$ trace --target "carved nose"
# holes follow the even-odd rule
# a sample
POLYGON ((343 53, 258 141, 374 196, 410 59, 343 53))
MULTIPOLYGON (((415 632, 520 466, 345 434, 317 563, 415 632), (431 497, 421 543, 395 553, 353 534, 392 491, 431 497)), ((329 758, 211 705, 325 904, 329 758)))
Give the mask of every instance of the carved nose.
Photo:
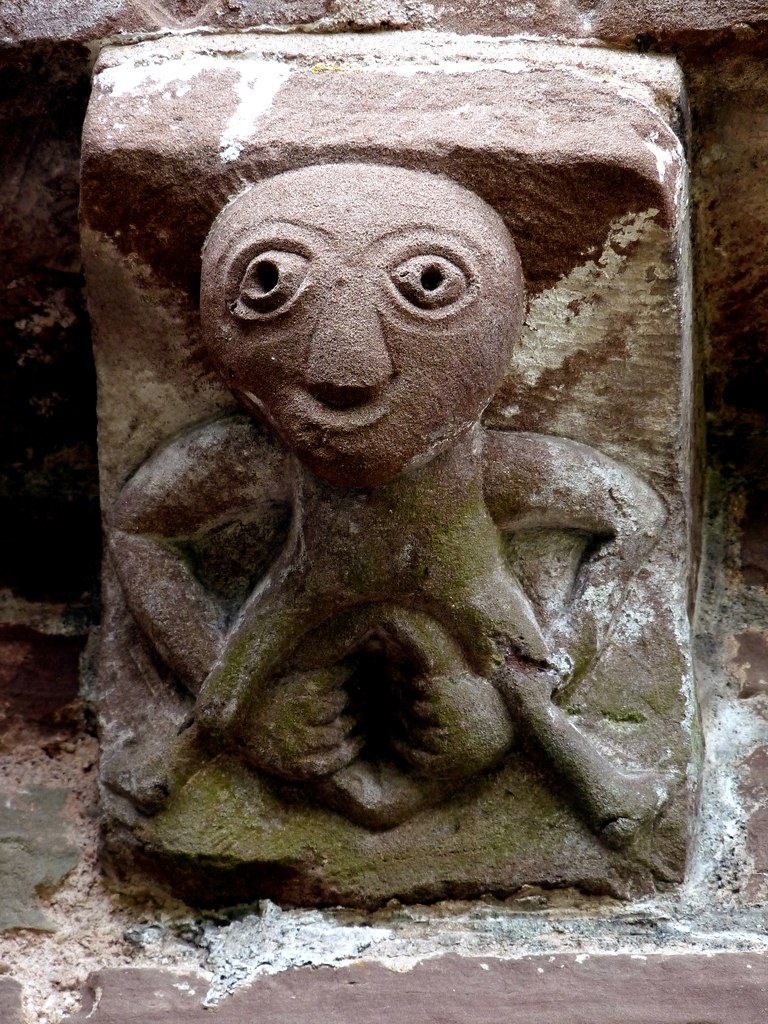
POLYGON ((313 396, 327 405, 338 408, 352 408, 372 400, 393 375, 393 368, 377 312, 369 306, 350 308, 331 308, 312 336, 306 366, 306 387, 313 396))

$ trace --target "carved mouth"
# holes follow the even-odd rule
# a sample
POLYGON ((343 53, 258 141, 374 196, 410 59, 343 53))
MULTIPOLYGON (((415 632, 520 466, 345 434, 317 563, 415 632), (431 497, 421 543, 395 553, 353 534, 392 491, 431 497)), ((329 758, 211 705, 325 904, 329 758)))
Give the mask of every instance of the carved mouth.
POLYGON ((375 423, 384 417, 388 410, 390 404, 382 394, 373 400, 361 404, 335 405, 322 401, 305 391, 300 396, 296 404, 300 409, 301 418, 327 430, 342 432, 352 432, 375 423))
POLYGON ((291 396, 288 415, 275 415, 269 405, 248 390, 242 392, 249 406, 274 429, 279 432, 279 423, 287 419, 295 421, 309 423, 329 431, 349 433, 373 424, 384 417, 387 412, 390 403, 384 400, 384 395, 379 395, 373 400, 361 404, 347 405, 343 404, 335 405, 318 399, 307 391, 302 390, 296 392, 291 396))

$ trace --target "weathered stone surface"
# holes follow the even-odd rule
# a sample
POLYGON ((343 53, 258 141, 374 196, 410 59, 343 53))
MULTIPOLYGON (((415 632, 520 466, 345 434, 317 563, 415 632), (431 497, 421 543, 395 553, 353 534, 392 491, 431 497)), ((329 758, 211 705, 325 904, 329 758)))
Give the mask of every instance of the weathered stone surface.
MULTIPOLYGON (((747 496, 746 510, 741 522, 741 561, 743 580, 746 586, 768 589, 768 495, 761 486, 762 480, 751 480, 752 485, 747 496)), ((763 377, 762 369, 759 364, 753 366, 753 371, 758 377, 763 377)))
POLYGON ((749 40, 754 37, 755 29, 764 28, 768 22, 768 10, 763 0, 696 0, 692 4, 680 0, 648 0, 644 3, 626 4, 618 0, 600 0, 582 5, 594 11, 594 35, 607 41, 658 43, 665 45, 688 45, 710 41, 718 37, 749 40))
POLYGON ((37 0, 5 0, 0 11, 0 37, 13 42, 49 40, 84 41, 137 33, 150 33, 159 29, 195 25, 237 28, 256 26, 308 24, 319 20, 329 13, 330 0, 161 0, 70 0, 62 4, 52 4, 37 0))
POLYGON ((614 43, 687 47, 713 40, 750 38, 768 23, 765 0, 695 0, 691 4, 676 0, 649 0, 630 4, 617 0, 540 0, 512 3, 502 0, 443 0, 438 5, 421 0, 161 0, 102 0, 85 4, 84 0, 55 5, 19 0, 6 0, 0 19, 0 33, 11 40, 46 39, 93 39, 120 34, 191 25, 257 29, 269 25, 300 25, 336 29, 430 29, 502 35, 526 34, 577 39, 595 38, 614 43))
POLYGON ((48 40, 84 41, 126 33, 157 30, 174 20, 154 3, 139 0, 70 0, 63 4, 50 4, 40 0, 7 0, 0 11, 0 34, 6 41, 17 42, 48 40))
POLYGON ((79 657, 84 642, 78 637, 45 636, 24 626, 0 627, 0 735, 15 727, 30 725, 46 731, 65 724, 72 702, 78 697, 79 681, 79 657))
POLYGON ((0 978, 0 1019, 5 1024, 23 1024, 21 1006, 21 987, 15 980, 8 978, 0 978))
POLYGON ((768 873, 768 749, 761 747, 756 750, 743 765, 742 789, 751 807, 752 811, 748 824, 748 851, 753 860, 754 871, 765 878, 768 873))
POLYGON ((764 903, 768 892, 768 746, 763 745, 756 748, 739 767, 738 790, 739 796, 746 810, 745 830, 746 834, 745 852, 749 865, 749 870, 745 880, 748 897, 755 902, 764 903))
MULTIPOLYGON (((112 536, 100 691, 111 852, 119 870, 138 860, 189 897, 213 903, 271 895, 288 902, 377 904, 394 895, 408 900, 512 890, 527 881, 622 893, 681 876, 687 835, 690 683, 685 615, 689 515, 689 354, 685 322, 684 206, 682 152, 669 122, 682 97, 672 63, 521 45, 391 44, 376 39, 220 38, 113 49, 102 57, 85 132, 83 230, 101 390, 102 493, 112 536), (385 639, 363 653, 375 687, 391 693, 393 661, 406 679, 431 680, 427 710, 437 714, 434 678, 470 658, 474 708, 444 691, 440 744, 426 759, 395 745, 383 725, 360 727, 348 743, 338 694, 359 692, 340 657, 362 657, 358 634, 385 639), (489 628, 486 597, 457 599, 456 573, 473 555, 490 594, 517 587, 503 607, 520 619, 505 655, 509 624, 489 628), (521 497, 536 506, 490 574, 480 521, 502 523, 521 497), (307 756, 310 686, 325 691, 329 754, 307 756), (487 407, 473 444, 486 450, 479 518, 468 508, 479 466, 455 438, 487 407), (334 428, 368 409, 374 391, 392 406, 364 435, 334 428), (526 687, 495 678, 522 651, 545 674, 526 687), (397 246, 377 318, 370 311, 381 246, 397 246), (305 512, 301 558, 284 538, 295 487, 305 512), (198 291, 201 247, 215 217, 245 183, 259 183, 222 214, 205 250, 201 331, 198 291), (517 342, 521 294, 516 245, 529 293, 528 319, 517 342), (422 435, 441 440, 442 453, 417 470, 422 435), (536 700, 547 672, 563 674, 557 700, 536 700), (285 567, 248 595, 282 544, 285 567), (404 394, 371 373, 395 360, 404 394), (283 448, 235 410, 235 401, 275 431, 283 448), (346 306, 332 306, 351 264, 357 269, 346 306), (432 248, 405 244, 421 219, 432 248), (245 510, 235 533, 217 535, 237 507, 245 510), (595 600, 569 603, 575 577, 595 600), (480 615, 474 634, 457 622, 471 607, 480 615), (334 419, 316 432, 312 400, 334 419), (470 375, 455 347, 461 338, 477 369, 470 375), (598 560, 583 548, 589 536, 605 544, 598 560), (257 646, 285 635, 259 664, 257 646), (266 232, 265 209, 283 225, 266 232), (285 448, 307 468, 290 468, 285 448)), ((403 682, 406 728, 413 736, 416 698, 403 682)), ((366 720, 388 722, 388 705, 373 711, 364 698, 366 720)))
POLYGON ((764 166, 768 156, 768 45, 765 39, 744 33, 737 46, 690 53, 687 68, 695 145, 692 150, 692 193, 697 198, 695 229, 699 318, 707 344, 703 369, 708 413, 709 505, 705 521, 709 549, 699 602, 700 692, 706 733, 709 765, 705 772, 701 820, 707 849, 717 860, 714 875, 733 901, 754 906, 759 914, 768 894, 768 876, 765 872, 767 711, 765 697, 768 674, 768 568, 765 530, 768 487, 768 407, 764 399, 768 382, 768 251, 761 239, 768 227, 764 166))
POLYGON ((53 926, 40 909, 38 896, 56 888, 78 861, 78 851, 69 839, 62 813, 68 794, 66 790, 32 787, 27 791, 4 792, 0 804, 0 930, 25 929, 50 930, 53 926))
POLYGON ((733 571, 725 580, 730 601, 742 602, 739 633, 763 631, 766 617, 761 603, 768 592, 768 538, 765 531, 768 508, 767 416, 764 398, 768 377, 768 255, 758 239, 768 228, 768 202, 761 170, 768 156, 768 45, 764 42, 737 54, 719 54, 716 77, 712 75, 712 63, 706 59, 690 64, 690 91, 698 133, 693 172, 698 201, 696 226, 702 323, 708 338, 706 378, 710 449, 713 468, 721 476, 726 530, 734 538, 733 571))
MULTIPOLYGON (((193 24, 233 29, 272 25, 298 25, 315 23, 331 14, 333 6, 332 0, 225 0, 208 0, 208 2, 193 5, 199 8, 193 19, 193 24)), ((168 4, 184 18, 184 8, 193 6, 183 3, 168 4)))
POLYGON ((764 955, 742 955, 625 957, 619 956, 525 958, 518 961, 448 957, 423 963, 405 973, 395 973, 373 963, 341 969, 296 970, 264 978, 210 1009, 199 1005, 207 987, 202 977, 141 970, 102 972, 91 978, 81 1014, 66 1018, 67 1024, 89 1021, 93 1024, 164 1024, 181 1018, 188 1024, 237 1024, 257 1018, 281 1024, 376 1024, 383 1019, 440 1024, 494 1024, 507 1019, 519 1024, 552 1024, 553 1020, 577 1024, 734 1024, 762 1024, 768 1012, 768 964, 764 955))
POLYGON ((548 36, 559 34, 573 38, 597 38, 604 41, 669 46, 689 45, 730 35, 736 38, 753 35, 756 29, 768 23, 768 12, 764 0, 696 0, 688 4, 679 0, 647 0, 628 4, 622 0, 541 0, 511 4, 498 0, 480 0, 476 4, 463 0, 447 0, 438 7, 438 26, 460 32, 489 32, 501 35, 522 32, 548 36))
POLYGON ((766 407, 764 399, 768 378, 768 255, 758 239, 768 230, 768 205, 762 169, 768 156, 768 43, 743 54, 719 56, 715 78, 709 61, 691 65, 691 94, 698 132, 694 168, 697 196, 697 232, 703 324, 708 336, 707 403, 710 411, 712 448, 719 465, 734 478, 742 477, 749 481, 749 493, 735 506, 742 514, 744 581, 751 586, 765 586, 768 579, 765 528, 768 487, 766 468, 766 407))
POLYGON ((219 209, 238 187, 238 168, 244 161, 264 175, 333 155, 349 161, 384 150, 376 131, 394 89, 402 107, 389 110, 391 138, 410 137, 411 164, 429 154, 428 166, 441 167, 461 184, 474 184, 483 163, 485 182, 477 187, 482 197, 501 203, 524 265, 527 288, 535 294, 575 268, 586 254, 598 256, 610 226, 628 207, 648 209, 658 204, 662 222, 674 216, 677 154, 668 165, 671 132, 665 116, 675 119, 679 85, 671 64, 661 60, 585 50, 544 47, 537 56, 548 68, 549 102, 543 106, 531 50, 502 40, 473 44, 471 53, 486 64, 485 70, 454 76, 451 69, 468 57, 465 43, 439 38, 338 35, 322 46, 304 36, 280 38, 259 37, 260 52, 278 52, 294 63, 278 60, 225 62, 243 46, 238 37, 219 37, 220 57, 196 55, 175 42, 142 45, 130 66, 118 58, 119 49, 105 50, 86 132, 89 140, 101 137, 98 168, 86 152, 82 178, 89 192, 88 226, 99 229, 102 218, 128 224, 114 243, 151 264, 163 283, 180 282, 193 289, 199 272, 199 250, 219 209), (574 200, 561 212, 547 207, 567 177, 571 196, 589 196, 593 215, 583 218, 574 200), (158 117, 134 118, 130 124, 109 119, 134 106, 143 90, 158 106, 158 117), (494 165, 495 154, 504 150, 509 129, 524 165, 505 180, 506 167, 494 165), (437 86, 453 80, 457 98, 471 105, 476 127, 441 100, 437 86), (150 204, 147 190, 157 188, 142 159, 149 149, 163 156, 155 175, 163 187, 150 204), (659 124, 653 93, 660 97, 665 136, 658 155, 650 139, 659 124), (171 218, 184 225, 191 242, 181 248, 166 226, 171 218), (193 87, 164 92, 165 75, 188 76, 193 87), (514 109, 501 100, 498 111, 483 95, 502 97, 512 84, 517 95, 514 109), (635 99, 616 97, 616 84, 638 81, 635 99), (536 206, 542 230, 526 229, 524 210, 536 206), (102 188, 108 172, 130 189, 102 188), (143 203, 147 225, 128 214, 143 203), (367 63, 395 64, 393 71, 372 67, 361 77, 367 63), (430 152, 455 137, 452 153, 430 152), (560 115, 581 103, 579 121, 560 115), (610 181, 610 189, 595 190, 595 175, 610 181), (209 190, 197 193, 191 185, 200 175, 209 190), (222 87, 213 91, 210 82, 218 72, 222 87), (170 131, 161 129, 160 116, 170 118, 170 131), (425 104, 421 121, 414 118, 418 104, 425 104), (315 115, 318 107, 327 114, 320 123, 315 115), (572 71, 557 68, 570 60, 572 71), (249 100, 259 95, 258 110, 249 100), (547 241, 557 235, 557 248, 547 241))
POLYGON ((731 661, 731 670, 739 686, 738 696, 746 699, 768 693, 768 639, 765 634, 754 630, 748 630, 736 636, 737 651, 731 661))

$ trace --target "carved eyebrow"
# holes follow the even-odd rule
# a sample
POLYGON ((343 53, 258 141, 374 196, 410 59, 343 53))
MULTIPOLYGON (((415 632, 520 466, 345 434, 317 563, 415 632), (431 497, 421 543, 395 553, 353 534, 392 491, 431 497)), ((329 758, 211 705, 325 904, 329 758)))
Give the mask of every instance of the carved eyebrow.
POLYGON ((261 222, 254 233, 259 235, 263 232, 266 240, 273 234, 277 236, 292 229, 304 234, 320 236, 324 241, 332 241, 334 236, 331 232, 314 224, 308 223, 298 220, 278 219, 280 220, 266 220, 261 222))
POLYGON ((413 222, 385 232, 373 239, 365 248, 365 253, 373 258, 388 275, 402 260, 417 256, 438 256, 457 266, 470 284, 476 281, 480 270, 476 251, 483 245, 480 239, 471 240, 461 232, 421 222, 413 222))
POLYGON ((422 222, 412 222, 387 231, 375 237, 367 248, 377 247, 381 246, 386 247, 390 242, 396 245, 404 245, 417 240, 411 236, 421 236, 426 244, 433 242, 437 246, 454 247, 470 253, 483 241, 479 238, 473 239, 456 230, 446 227, 438 227, 433 224, 422 222))
POLYGON ((329 244, 333 242, 333 235, 328 231, 315 225, 287 219, 265 219, 255 223, 248 223, 232 236, 227 248, 239 251, 263 244, 298 242, 329 244))

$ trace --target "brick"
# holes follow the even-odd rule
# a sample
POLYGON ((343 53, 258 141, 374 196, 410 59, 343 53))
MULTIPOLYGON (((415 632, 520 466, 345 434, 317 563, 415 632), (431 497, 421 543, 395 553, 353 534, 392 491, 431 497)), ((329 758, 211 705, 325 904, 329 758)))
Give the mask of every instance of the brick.
POLYGON ((45 635, 24 626, 7 626, 0 629, 0 734, 15 725, 28 725, 48 732, 68 723, 74 710, 71 706, 78 696, 79 684, 79 658, 83 645, 83 638, 45 635))

